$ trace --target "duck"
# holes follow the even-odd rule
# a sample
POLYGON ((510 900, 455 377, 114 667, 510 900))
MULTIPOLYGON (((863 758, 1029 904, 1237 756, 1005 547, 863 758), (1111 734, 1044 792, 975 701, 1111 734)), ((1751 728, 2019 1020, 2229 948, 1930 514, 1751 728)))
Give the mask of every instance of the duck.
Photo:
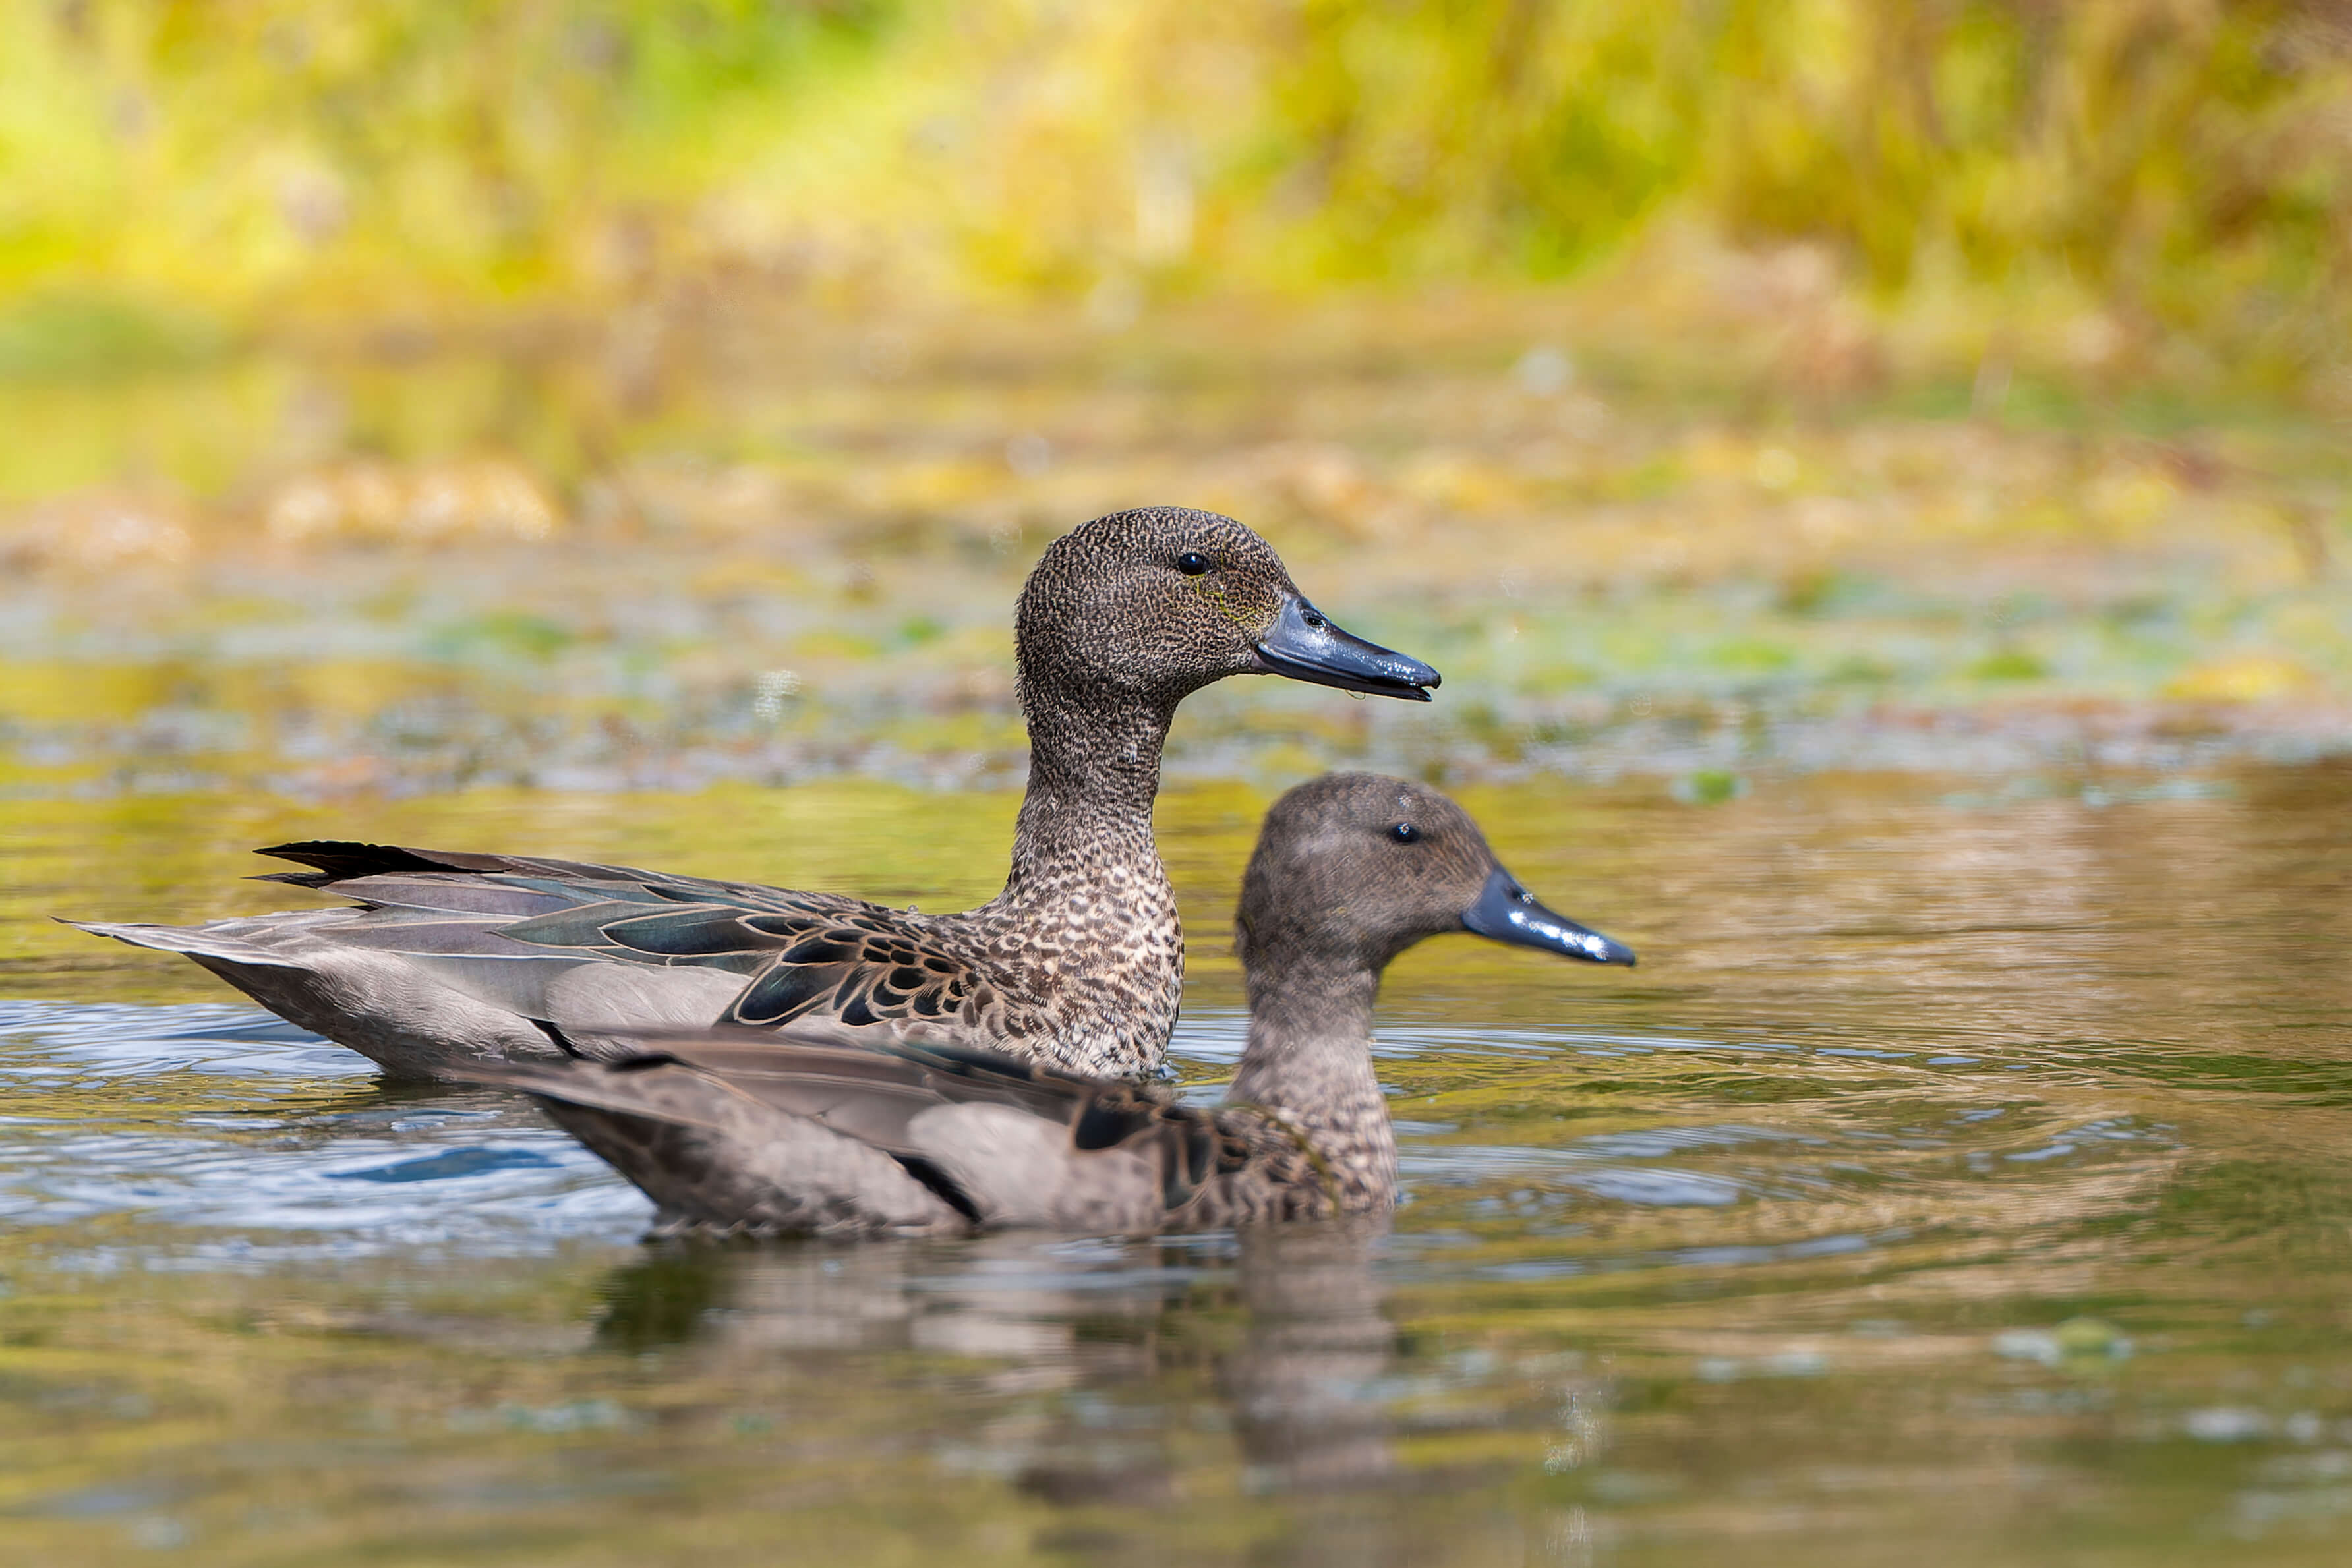
POLYGON ((532 1095, 551 1117, 654 1200, 659 1233, 948 1236, 1013 1227, 1139 1235, 1385 1213, 1399 1200, 1397 1146, 1372 1060, 1371 1020, 1382 971, 1401 953, 1428 937, 1458 931, 1590 963, 1633 965, 1631 948, 1547 908, 1505 869, 1467 812, 1433 789, 1373 774, 1333 774, 1291 789, 1269 811, 1244 875, 1234 929, 1251 1009, 1245 1049, 1221 1105, 1190 1105, 1166 1084, 1075 1074, 994 1052, 913 1042, 847 1045, 782 1032, 714 1031, 645 1040, 634 1054, 477 1066, 457 1075, 532 1095))
POLYGON ((1180 702, 1225 676, 1267 674, 1354 693, 1426 702, 1442 679, 1429 664, 1344 632, 1302 594, 1272 546, 1234 518, 1185 507, 1144 507, 1097 517, 1050 542, 1021 589, 1015 615, 1016 692, 1032 750, 1005 883, 994 898, 967 912, 924 914, 849 896, 554 859, 327 841, 279 843, 258 852, 306 868, 261 878, 343 896, 351 904, 187 925, 68 921, 93 934, 189 957, 280 1017, 370 1057, 390 1079, 439 1079, 467 1064, 632 1051, 631 1030, 709 1025, 991 1051, 1085 1074, 1137 1075, 1158 1070, 1177 1010, 1184 954, 1176 903, 1151 831, 1163 743, 1180 702))

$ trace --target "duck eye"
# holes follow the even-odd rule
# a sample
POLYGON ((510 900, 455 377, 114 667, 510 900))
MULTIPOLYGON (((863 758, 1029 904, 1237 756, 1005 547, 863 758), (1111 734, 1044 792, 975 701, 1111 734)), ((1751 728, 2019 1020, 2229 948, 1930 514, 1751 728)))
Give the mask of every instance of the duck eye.
POLYGON ((1422 836, 1420 831, 1412 823, 1401 821, 1393 825, 1391 831, 1391 836, 1400 843, 1410 843, 1417 841, 1422 836))
POLYGON ((1180 571, 1188 576, 1202 576, 1211 569, 1211 561, 1205 554, 1198 551, 1187 551, 1179 557, 1176 564, 1180 571))

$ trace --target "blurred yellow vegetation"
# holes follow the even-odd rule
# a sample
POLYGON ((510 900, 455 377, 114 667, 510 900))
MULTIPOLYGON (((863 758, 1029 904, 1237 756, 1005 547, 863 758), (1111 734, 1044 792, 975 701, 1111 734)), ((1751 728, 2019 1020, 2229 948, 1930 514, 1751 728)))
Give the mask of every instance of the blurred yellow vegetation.
POLYGON ((2230 656, 2190 667, 2164 686, 2165 696, 2195 701, 2232 703, 2265 701, 2306 691, 2316 684, 2311 673, 2291 660, 2260 653, 2230 656))
POLYGON ((602 0, 477 6, 427 0, 330 8, 299 0, 0 0, 0 368, 47 372, 200 354, 250 335, 435 332, 484 319, 580 317, 686 289, 726 299, 764 290, 843 304, 992 293, 1070 299, 1110 327, 1168 296, 1543 283, 1597 268, 1667 323, 1678 303, 1736 297, 1786 332, 1783 370, 1822 385, 1864 384, 1913 363, 1971 366, 1996 394, 2014 371, 2094 378, 2163 376, 2352 402, 2352 19, 2319 1, 1740 0, 1682 8, 1622 0, 1276 0, 1071 5, 1039 0, 602 0))
POLYGON ((557 528, 556 509, 528 474, 509 463, 485 462, 408 471, 378 463, 363 463, 303 475, 279 487, 268 503, 263 526, 269 539, 299 544, 319 538, 435 542, 469 535, 534 541, 549 538, 557 528))

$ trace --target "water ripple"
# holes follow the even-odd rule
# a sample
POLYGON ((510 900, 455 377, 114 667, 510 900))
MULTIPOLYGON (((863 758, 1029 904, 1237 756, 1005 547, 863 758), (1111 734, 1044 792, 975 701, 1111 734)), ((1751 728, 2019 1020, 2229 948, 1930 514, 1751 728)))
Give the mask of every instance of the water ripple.
POLYGON ((71 1006, 0 1003, 0 1079, 9 1083, 19 1134, 0 1149, 0 1217, 20 1226, 65 1226, 115 1213, 182 1228, 189 1255, 270 1260, 422 1247, 502 1252, 540 1249, 576 1238, 626 1241, 643 1229, 650 1206, 591 1154, 512 1098, 474 1090, 404 1090, 394 1103, 338 1104, 357 1086, 374 1093, 373 1067, 351 1053, 260 1012, 226 1006, 71 1006), (166 1111, 123 1091, 140 1081, 172 1089, 171 1103, 184 1105, 186 1088, 236 1103, 218 1115, 166 1111), (239 1249, 205 1233, 231 1230, 266 1233, 239 1249))

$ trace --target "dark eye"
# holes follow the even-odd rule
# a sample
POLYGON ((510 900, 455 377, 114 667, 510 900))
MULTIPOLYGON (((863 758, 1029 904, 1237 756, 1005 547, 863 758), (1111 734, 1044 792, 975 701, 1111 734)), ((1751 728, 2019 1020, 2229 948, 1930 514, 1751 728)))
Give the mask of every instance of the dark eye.
POLYGON ((1198 551, 1187 551, 1177 559, 1177 569, 1185 575, 1197 577, 1210 571, 1212 563, 1206 555, 1198 551))
POLYGON ((1393 825, 1391 831, 1392 837, 1401 843, 1410 843, 1417 841, 1422 836, 1420 831, 1412 823, 1401 821, 1393 825))

